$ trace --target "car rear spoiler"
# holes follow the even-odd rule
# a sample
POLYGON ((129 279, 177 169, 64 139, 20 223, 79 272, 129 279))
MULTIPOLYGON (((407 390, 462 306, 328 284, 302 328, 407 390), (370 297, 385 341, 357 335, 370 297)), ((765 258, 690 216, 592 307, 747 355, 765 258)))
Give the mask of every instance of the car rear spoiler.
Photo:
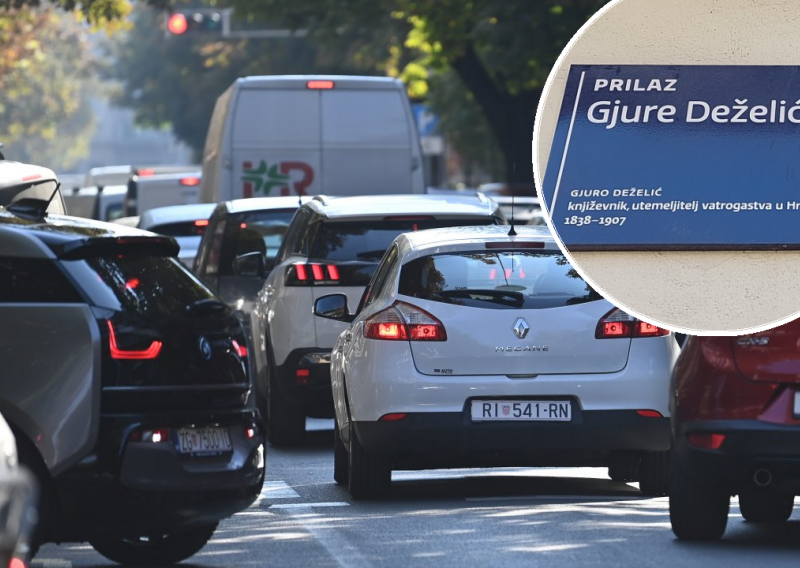
POLYGON ((117 237, 93 237, 49 244, 50 248, 59 259, 68 260, 76 260, 113 255, 141 255, 174 257, 178 255, 180 247, 174 238, 163 236, 121 236, 117 237))

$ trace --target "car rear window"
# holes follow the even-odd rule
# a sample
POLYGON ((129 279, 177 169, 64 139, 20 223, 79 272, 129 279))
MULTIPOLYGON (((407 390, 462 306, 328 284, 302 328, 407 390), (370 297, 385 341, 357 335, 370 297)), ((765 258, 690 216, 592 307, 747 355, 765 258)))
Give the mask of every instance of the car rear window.
POLYGON ((451 304, 490 309, 546 309, 579 304, 603 299, 600 295, 588 285, 570 265, 564 255, 557 251, 515 251, 479 251, 426 256, 413 260, 402 267, 399 285, 399 294, 417 298, 451 304))
POLYGON ((197 221, 190 221, 167 223, 150 227, 146 230, 163 235, 175 237, 202 236, 208 224, 206 220, 200 220, 206 222, 197 224, 197 221))
POLYGON ((214 299, 213 294, 190 274, 178 261, 170 257, 134 255, 118 255, 90 258, 85 261, 116 298, 125 312, 148 319, 172 318, 184 315, 188 305, 199 300, 214 299))
POLYGON ((254 252, 263 252, 268 260, 274 259, 278 252, 284 236, 297 209, 275 209, 277 210, 257 211, 232 215, 228 217, 222 244, 218 275, 233 275, 233 260, 239 256, 254 252))
POLYGON ((463 226, 473 226, 495 224, 495 218, 488 217, 482 218, 456 219, 452 218, 436 219, 427 218, 415 219, 391 219, 376 221, 321 221, 310 228, 310 238, 306 243, 307 249, 300 252, 315 260, 342 261, 360 260, 367 261, 379 261, 396 237, 402 233, 437 228, 463 226))

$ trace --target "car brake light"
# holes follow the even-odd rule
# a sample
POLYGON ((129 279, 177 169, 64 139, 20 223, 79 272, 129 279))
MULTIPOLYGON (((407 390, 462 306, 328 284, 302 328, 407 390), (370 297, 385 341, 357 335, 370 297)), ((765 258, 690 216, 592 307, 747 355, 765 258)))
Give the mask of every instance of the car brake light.
POLYGON ((155 175, 155 171, 154 169, 150 169, 144 168, 146 169, 141 169, 137 171, 137 175, 141 177, 151 176, 155 175))
POLYGON ((210 224, 208 219, 197 219, 199 220, 195 220, 194 225, 197 227, 206 227, 210 224))
POLYGON ((379 418, 379 421, 397 421, 405 419, 407 415, 404 413, 390 413, 384 415, 379 418))
POLYGON ((653 410, 637 410, 637 414, 644 417, 655 418, 662 418, 663 416, 659 411, 653 410))
POLYGON ((335 85, 333 81, 329 80, 311 80, 307 82, 307 89, 333 89, 335 85))
POLYGON ((365 321, 364 334, 366 338, 382 340, 439 341, 447 341, 446 331, 441 321, 422 309, 404 302, 397 301, 392 306, 373 315, 365 321))
POLYGON ((147 349, 141 350, 125 350, 118 347, 115 331, 111 321, 107 322, 109 333, 109 346, 112 359, 123 360, 148 360, 157 358, 163 345, 161 341, 153 341, 147 349))
POLYGON ((340 275, 339 268, 335 265, 329 265, 313 263, 295 263, 288 268, 286 285, 311 284, 324 284, 339 283, 340 279, 340 275))
POLYGON ((704 449, 711 449, 715 450, 720 448, 726 438, 726 435, 717 433, 689 433, 687 436, 688 442, 693 446, 704 449))
POLYGON ((621 310, 615 308, 598 321, 595 334, 596 339, 629 338, 656 337, 669 335, 670 331, 639 320, 621 310))
POLYGON ((245 346, 241 346, 236 340, 231 340, 232 347, 234 352, 241 358, 247 358, 247 349, 245 346))
POLYGON ((133 442, 142 442, 155 443, 155 444, 167 442, 170 440, 170 431, 166 428, 161 428, 159 429, 138 429, 133 431, 129 436, 129 440, 133 442))
POLYGON ((184 186, 193 187, 201 184, 200 178, 192 176, 193 177, 184 177, 179 180, 179 185, 184 186))
POLYGON ((8 568, 27 568, 26 564, 25 563, 22 559, 16 557, 11 559, 9 563, 8 568))

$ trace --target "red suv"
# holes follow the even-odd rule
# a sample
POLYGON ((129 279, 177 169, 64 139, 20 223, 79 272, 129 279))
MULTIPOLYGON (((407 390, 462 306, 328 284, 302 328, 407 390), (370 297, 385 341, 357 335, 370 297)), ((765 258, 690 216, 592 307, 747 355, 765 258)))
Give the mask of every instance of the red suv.
POLYGON ((782 522, 791 517, 795 494, 800 494, 800 319, 788 324, 760 333, 736 337, 693 337, 688 339, 674 370, 671 397, 673 440, 669 494, 672 529, 678 538, 696 540, 719 539, 726 529, 730 496, 738 494, 741 514, 748 522, 782 522))

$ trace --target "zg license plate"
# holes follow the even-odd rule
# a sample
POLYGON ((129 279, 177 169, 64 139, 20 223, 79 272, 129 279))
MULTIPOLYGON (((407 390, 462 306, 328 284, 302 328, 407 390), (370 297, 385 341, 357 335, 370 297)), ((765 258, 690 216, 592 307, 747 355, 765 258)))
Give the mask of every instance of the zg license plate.
POLYGON ((232 451, 232 446, 229 432, 227 428, 182 428, 177 431, 177 439, 176 443, 178 453, 192 455, 215 455, 232 451))
POLYGON ((473 400, 471 404, 471 415, 473 421, 571 421, 571 403, 567 401, 525 401, 483 400, 473 400))

